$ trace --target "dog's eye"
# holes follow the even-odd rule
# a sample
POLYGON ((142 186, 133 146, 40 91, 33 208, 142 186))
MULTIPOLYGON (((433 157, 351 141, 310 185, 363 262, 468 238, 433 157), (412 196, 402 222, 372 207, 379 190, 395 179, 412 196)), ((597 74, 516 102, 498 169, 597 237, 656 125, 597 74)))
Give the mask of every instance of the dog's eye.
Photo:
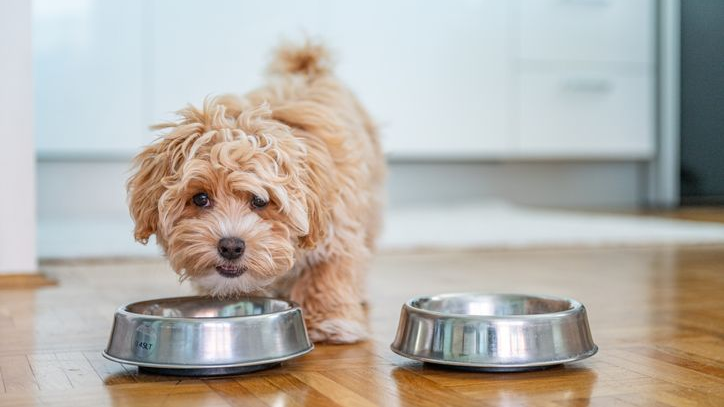
POLYGON ((266 200, 262 198, 255 195, 252 199, 251 202, 252 207, 259 209, 263 208, 267 206, 269 202, 266 200))
POLYGON ((195 195, 194 195, 192 199, 192 201, 196 206, 201 207, 208 207, 210 204, 210 200, 207 194, 205 193, 199 193, 195 195))

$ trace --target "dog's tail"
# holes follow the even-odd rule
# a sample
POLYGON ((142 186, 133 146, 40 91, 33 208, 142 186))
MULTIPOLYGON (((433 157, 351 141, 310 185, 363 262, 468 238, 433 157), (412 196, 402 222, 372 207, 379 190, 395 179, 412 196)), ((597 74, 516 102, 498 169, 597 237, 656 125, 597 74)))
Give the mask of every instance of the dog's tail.
POLYGON ((273 74, 300 74, 310 78, 314 78, 331 74, 333 66, 331 55, 327 48, 321 44, 308 39, 301 44, 295 44, 287 42, 282 43, 276 50, 273 60, 269 66, 268 71, 273 74))

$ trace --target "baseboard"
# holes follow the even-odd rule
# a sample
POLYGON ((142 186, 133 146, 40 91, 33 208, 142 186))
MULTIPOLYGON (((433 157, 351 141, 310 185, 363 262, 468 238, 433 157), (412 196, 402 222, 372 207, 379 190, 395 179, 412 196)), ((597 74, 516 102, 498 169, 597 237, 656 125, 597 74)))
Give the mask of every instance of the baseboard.
POLYGON ((724 205, 724 195, 712 195, 708 196, 681 196, 681 206, 720 206, 724 205))
POLYGON ((5 289, 26 289, 33 288, 56 285, 58 283, 39 272, 34 273, 22 273, 0 274, 0 290, 5 289))

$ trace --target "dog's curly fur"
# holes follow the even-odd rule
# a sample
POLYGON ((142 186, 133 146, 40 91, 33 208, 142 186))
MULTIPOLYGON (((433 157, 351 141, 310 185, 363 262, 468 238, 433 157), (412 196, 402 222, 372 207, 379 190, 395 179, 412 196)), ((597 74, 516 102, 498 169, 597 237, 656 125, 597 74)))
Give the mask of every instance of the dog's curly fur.
POLYGON ((375 125, 353 94, 334 77, 329 54, 323 46, 308 41, 300 46, 282 45, 271 65, 268 84, 244 96, 225 95, 206 100, 201 108, 190 106, 179 111, 178 121, 157 125, 166 132, 136 157, 133 173, 128 182, 129 206, 135 225, 135 238, 144 244, 153 233, 180 279, 189 279, 200 292, 220 296, 231 296, 250 293, 286 297, 302 305, 311 338, 316 341, 354 342, 365 338, 367 332, 363 310, 365 270, 368 266, 380 224, 385 166, 375 125), (229 260, 221 256, 218 248, 219 240, 226 237, 241 238, 246 246, 241 258, 229 260), (202 207, 194 203, 194 195, 207 193, 209 203, 202 207), (251 202, 255 197, 269 203, 263 208, 254 207, 251 202), (236 272, 236 277, 225 276, 216 271, 218 267, 236 272))

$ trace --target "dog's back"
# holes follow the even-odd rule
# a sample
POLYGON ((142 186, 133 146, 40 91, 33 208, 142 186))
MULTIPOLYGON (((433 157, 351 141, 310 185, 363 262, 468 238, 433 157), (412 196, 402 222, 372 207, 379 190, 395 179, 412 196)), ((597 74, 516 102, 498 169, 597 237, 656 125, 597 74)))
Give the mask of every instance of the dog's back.
POLYGON ((342 216, 350 216, 366 225, 366 245, 371 251, 374 247, 374 241, 381 226, 381 208, 385 199, 383 188, 385 173, 384 157, 379 138, 377 127, 353 93, 335 77, 333 69, 333 59, 331 53, 322 45, 307 41, 301 45, 283 44, 276 49, 273 60, 268 68, 269 80, 267 85, 248 94, 247 99, 253 104, 267 102, 270 106, 273 118, 299 130, 299 135, 314 143, 310 138, 315 138, 324 142, 325 149, 330 155, 337 170, 335 183, 342 188, 341 198, 346 200, 343 206, 354 212, 342 216))

